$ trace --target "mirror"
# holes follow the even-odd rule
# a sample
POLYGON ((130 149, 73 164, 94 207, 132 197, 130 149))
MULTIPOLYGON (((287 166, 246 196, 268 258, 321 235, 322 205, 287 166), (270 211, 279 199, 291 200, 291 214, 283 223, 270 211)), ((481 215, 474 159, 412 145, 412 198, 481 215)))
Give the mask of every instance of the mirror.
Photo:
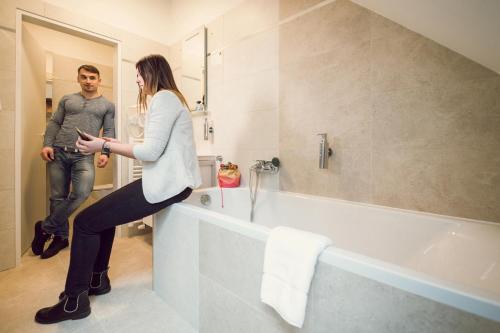
POLYGON ((182 40, 182 69, 181 82, 182 92, 186 98, 190 109, 190 111, 205 111, 207 108, 207 99, 206 56, 206 27, 201 27, 182 40))

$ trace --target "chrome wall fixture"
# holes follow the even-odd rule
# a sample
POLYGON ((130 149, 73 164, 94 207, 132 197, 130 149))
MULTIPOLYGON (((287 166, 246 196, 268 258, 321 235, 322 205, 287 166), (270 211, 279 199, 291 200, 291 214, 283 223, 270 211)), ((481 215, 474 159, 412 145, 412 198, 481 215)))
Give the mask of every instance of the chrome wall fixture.
POLYGON ((328 159, 333 153, 332 149, 330 148, 329 147, 327 139, 327 134, 325 133, 320 133, 317 135, 321 137, 319 147, 319 168, 322 169, 327 169, 328 167, 328 159))

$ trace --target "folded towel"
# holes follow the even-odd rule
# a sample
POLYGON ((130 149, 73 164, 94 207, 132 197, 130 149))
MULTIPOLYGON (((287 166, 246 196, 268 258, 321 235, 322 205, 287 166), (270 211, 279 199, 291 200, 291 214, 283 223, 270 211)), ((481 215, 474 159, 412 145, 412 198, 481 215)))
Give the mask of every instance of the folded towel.
POLYGON ((304 321, 307 302, 307 297, 311 281, 313 276, 318 255, 322 252, 324 248, 331 244, 331 240, 324 236, 282 226, 274 228, 271 232, 266 244, 261 292, 261 301, 273 307, 281 316, 284 320, 297 327, 302 327, 304 321))

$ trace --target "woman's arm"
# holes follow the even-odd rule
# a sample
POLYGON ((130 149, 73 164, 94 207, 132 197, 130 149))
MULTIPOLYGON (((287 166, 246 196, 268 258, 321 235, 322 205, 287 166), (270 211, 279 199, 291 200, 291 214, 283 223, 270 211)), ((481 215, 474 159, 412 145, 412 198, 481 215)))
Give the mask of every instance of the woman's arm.
POLYGON ((155 162, 164 152, 177 119, 183 111, 182 105, 176 95, 171 92, 161 91, 156 94, 151 101, 150 107, 148 111, 148 125, 144 137, 143 143, 133 146, 133 155, 138 159, 142 161, 155 162))
POLYGON ((129 144, 121 143, 117 141, 113 142, 108 142, 110 149, 111 153, 117 154, 131 158, 135 159, 136 158, 133 153, 133 150, 134 144, 129 144))
POLYGON ((80 152, 86 155, 101 151, 104 143, 108 142, 111 152, 112 153, 124 156, 131 158, 136 158, 133 153, 133 144, 129 144, 121 143, 115 139, 111 139, 107 138, 105 139, 92 136, 87 133, 85 133, 91 140, 85 140, 78 138, 76 145, 80 152))
POLYGON ((149 118, 147 131, 144 136, 144 142, 140 144, 126 144, 120 143, 113 139, 94 137, 85 133, 91 140, 83 140, 79 138, 76 144, 77 148, 84 154, 90 154, 101 150, 104 142, 108 140, 111 152, 128 157, 144 161, 156 161, 163 153, 167 144, 175 123, 181 112, 188 112, 183 109, 178 98, 172 92, 164 92, 152 99, 149 111, 149 118))

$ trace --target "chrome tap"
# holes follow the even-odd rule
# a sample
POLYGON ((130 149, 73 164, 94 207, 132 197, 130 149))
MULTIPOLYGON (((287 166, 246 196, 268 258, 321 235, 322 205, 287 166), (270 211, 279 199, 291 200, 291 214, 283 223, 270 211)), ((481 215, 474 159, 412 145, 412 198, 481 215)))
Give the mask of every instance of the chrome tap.
POLYGON ((259 185, 259 181, 261 173, 272 174, 276 174, 279 170, 280 162, 278 158, 274 157, 271 161, 261 160, 257 160, 254 164, 250 166, 249 185, 250 197, 251 203, 250 218, 250 222, 253 222, 254 216, 254 210, 257 196, 257 192, 259 185), (256 179, 253 181, 254 177, 256 179), (255 173, 255 176, 252 175, 255 173))
POLYGON ((272 173, 270 174, 277 173, 279 170, 280 162, 278 158, 274 157, 271 161, 261 160, 256 160, 256 161, 250 168, 251 171, 254 171, 258 173, 272 173))

